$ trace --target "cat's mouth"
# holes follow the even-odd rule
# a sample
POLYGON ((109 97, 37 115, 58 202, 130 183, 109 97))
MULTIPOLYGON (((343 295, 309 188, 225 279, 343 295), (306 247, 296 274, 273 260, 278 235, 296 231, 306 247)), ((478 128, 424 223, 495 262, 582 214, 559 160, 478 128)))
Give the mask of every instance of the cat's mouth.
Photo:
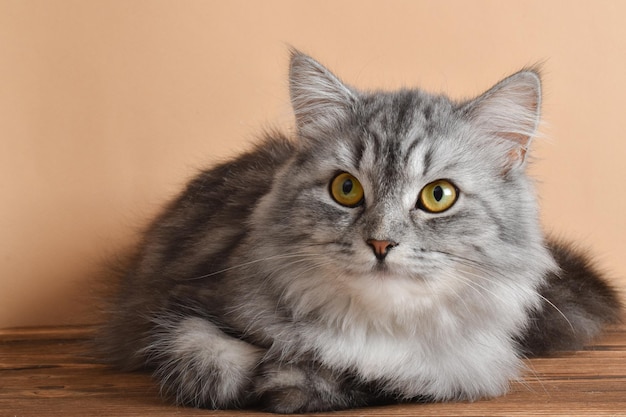
POLYGON ((422 273, 407 268, 407 266, 397 265, 385 261, 377 262, 370 270, 371 277, 376 280, 386 281, 409 280, 415 282, 422 282, 427 280, 422 273))
POLYGON ((394 273, 393 269, 387 262, 383 261, 379 261, 373 266, 372 271, 376 276, 381 278, 383 279, 387 279, 392 278, 392 277, 397 275, 398 274, 394 273))

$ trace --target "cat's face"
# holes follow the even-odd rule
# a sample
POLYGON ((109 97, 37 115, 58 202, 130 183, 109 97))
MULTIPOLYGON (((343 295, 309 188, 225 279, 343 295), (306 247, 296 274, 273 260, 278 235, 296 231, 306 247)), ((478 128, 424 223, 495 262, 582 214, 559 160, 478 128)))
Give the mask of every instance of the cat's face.
POLYGON ((492 281, 505 279, 506 271, 524 269, 528 256, 544 255, 532 187, 524 172, 526 147, 537 122, 539 85, 535 74, 525 73, 502 83, 472 102, 457 104, 442 96, 432 96, 416 90, 391 93, 358 93, 342 84, 316 62, 306 61, 292 71, 292 93, 301 142, 300 151, 286 169, 278 175, 272 190, 257 210, 258 233, 270 255, 284 254, 284 267, 276 275, 287 273, 280 279, 330 281, 334 290, 351 292, 358 297, 373 290, 412 293, 411 297, 448 293, 457 296, 464 286, 489 286, 492 281))

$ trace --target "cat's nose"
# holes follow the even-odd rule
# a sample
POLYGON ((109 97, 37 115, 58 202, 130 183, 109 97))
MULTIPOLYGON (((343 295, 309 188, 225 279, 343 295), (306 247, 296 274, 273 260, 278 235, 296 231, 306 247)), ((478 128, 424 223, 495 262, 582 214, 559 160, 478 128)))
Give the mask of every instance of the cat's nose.
POLYGON ((393 241, 387 240, 383 240, 369 239, 365 242, 370 246, 371 246, 377 259, 382 262, 388 254, 389 250, 398 245, 398 243, 393 241))

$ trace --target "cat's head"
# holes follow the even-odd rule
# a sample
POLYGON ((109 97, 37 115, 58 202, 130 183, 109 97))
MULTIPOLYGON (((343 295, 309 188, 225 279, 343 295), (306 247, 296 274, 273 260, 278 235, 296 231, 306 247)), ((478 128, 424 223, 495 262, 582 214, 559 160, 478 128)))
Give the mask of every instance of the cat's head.
POLYGON ((503 80, 475 99, 459 102, 418 90, 403 90, 392 92, 363 92, 346 85, 322 65, 304 54, 292 52, 290 72, 290 93, 295 115, 299 152, 276 177, 271 191, 256 209, 253 224, 265 256, 280 260, 273 275, 302 299, 307 289, 319 288, 362 301, 377 296, 388 297, 390 303, 401 304, 421 297, 431 301, 436 294, 458 297, 469 289, 474 293, 488 292, 508 281, 523 288, 520 292, 532 292, 543 274, 554 265, 544 246, 532 184, 525 172, 528 148, 539 123, 541 90, 539 74, 532 70, 521 71, 503 80))

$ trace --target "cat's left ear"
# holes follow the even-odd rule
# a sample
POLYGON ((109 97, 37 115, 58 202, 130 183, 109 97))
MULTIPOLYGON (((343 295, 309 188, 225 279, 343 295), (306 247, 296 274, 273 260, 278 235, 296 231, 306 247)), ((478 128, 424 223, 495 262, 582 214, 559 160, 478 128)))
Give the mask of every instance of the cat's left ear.
POLYGON ((295 115, 297 128, 301 135, 305 137, 315 137, 316 132, 331 129, 346 118, 356 101, 356 94, 325 67, 312 58, 296 50, 292 50, 289 76, 290 96, 295 115))
POLYGON ((541 95, 541 82, 539 72, 535 70, 523 70, 504 79, 477 98, 466 104, 462 109, 472 125, 484 134, 502 139, 511 146, 507 156, 506 164, 508 169, 518 166, 523 165, 529 147, 533 137, 536 134, 540 119, 541 95))

